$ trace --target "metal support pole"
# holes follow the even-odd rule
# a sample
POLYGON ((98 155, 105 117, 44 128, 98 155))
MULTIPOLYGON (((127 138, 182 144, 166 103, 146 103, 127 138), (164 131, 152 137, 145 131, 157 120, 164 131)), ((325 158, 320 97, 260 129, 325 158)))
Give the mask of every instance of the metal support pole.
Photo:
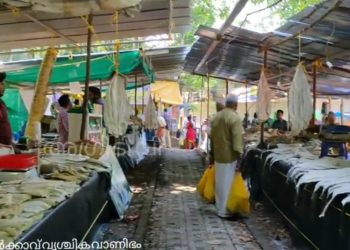
MULTIPOLYGON (((263 121, 262 123, 261 121, 261 128, 260 143, 263 144, 264 144, 264 126, 267 121, 263 121)), ((264 64, 263 69, 265 72, 266 74, 267 70, 268 49, 267 51, 265 48, 264 53, 264 64)))
POLYGON ((142 114, 144 114, 144 86, 142 86, 142 114))
MULTIPOLYGON (((90 27, 88 27, 87 40, 87 48, 86 67, 86 71, 85 86, 83 102, 83 108, 82 121, 80 135, 80 139, 83 140, 85 139, 85 134, 87 122, 88 110, 88 92, 90 77, 90 69, 91 49, 91 45, 92 31, 90 27)), ((93 15, 89 13, 88 20, 89 26, 91 26, 92 25, 93 15)))
POLYGON ((136 117, 137 113, 137 74, 135 74, 135 83, 134 96, 135 94, 134 99, 135 104, 134 109, 134 114, 136 117))
POLYGON ((313 112, 312 121, 312 125, 315 125, 316 117, 316 91, 317 75, 317 66, 315 62, 313 65, 313 112))
POLYGON ((246 90, 246 94, 245 107, 245 111, 247 115, 248 113, 248 82, 247 80, 245 86, 246 90))
POLYGON ((209 121, 209 117, 210 101, 210 78, 211 77, 207 76, 207 118, 209 121))
POLYGON ((341 98, 340 108, 341 116, 341 125, 344 125, 344 100, 345 99, 341 98))
POLYGON ((229 81, 230 80, 226 79, 226 96, 228 96, 229 92, 229 81))

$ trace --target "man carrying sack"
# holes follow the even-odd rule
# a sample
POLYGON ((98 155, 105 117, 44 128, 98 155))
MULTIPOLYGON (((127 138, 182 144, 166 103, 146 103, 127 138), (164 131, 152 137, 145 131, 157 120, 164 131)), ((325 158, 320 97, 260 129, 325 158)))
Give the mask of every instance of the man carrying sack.
POLYGON ((219 217, 226 218, 234 216, 227 208, 227 204, 233 184, 236 168, 238 166, 243 150, 243 131, 242 122, 237 112, 238 100, 238 96, 229 94, 226 99, 225 107, 221 112, 217 113, 212 122, 211 137, 212 146, 215 162, 215 203, 219 217))

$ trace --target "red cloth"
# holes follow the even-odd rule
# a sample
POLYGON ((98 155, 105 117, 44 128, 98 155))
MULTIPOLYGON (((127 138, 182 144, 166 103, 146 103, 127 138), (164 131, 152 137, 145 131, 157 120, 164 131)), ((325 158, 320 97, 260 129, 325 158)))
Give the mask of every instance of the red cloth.
POLYGON ((191 142, 195 142, 196 140, 196 129, 195 131, 194 126, 192 122, 190 120, 187 124, 187 128, 186 139, 191 142))
POLYGON ((8 111, 6 106, 4 102, 0 99, 0 144, 11 145, 12 145, 12 131, 8 116, 8 111))

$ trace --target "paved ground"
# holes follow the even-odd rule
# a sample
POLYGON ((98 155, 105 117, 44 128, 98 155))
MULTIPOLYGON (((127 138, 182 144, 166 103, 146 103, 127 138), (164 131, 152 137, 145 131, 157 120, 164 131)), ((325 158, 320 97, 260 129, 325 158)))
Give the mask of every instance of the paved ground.
POLYGON ((223 220, 217 217, 214 205, 205 203, 196 192, 196 186, 204 170, 204 164, 202 159, 196 151, 189 151, 174 149, 167 149, 162 151, 162 156, 156 155, 150 156, 138 167, 129 172, 127 176, 132 188, 134 195, 126 220, 113 222, 104 226, 101 231, 104 240, 116 240, 126 238, 142 243, 144 249, 167 249, 171 250, 182 249, 194 250, 199 249, 215 249, 250 250, 257 249, 278 250, 301 249, 292 247, 291 240, 282 223, 275 216, 269 217, 263 211, 261 203, 256 210, 248 220, 233 221, 223 220))

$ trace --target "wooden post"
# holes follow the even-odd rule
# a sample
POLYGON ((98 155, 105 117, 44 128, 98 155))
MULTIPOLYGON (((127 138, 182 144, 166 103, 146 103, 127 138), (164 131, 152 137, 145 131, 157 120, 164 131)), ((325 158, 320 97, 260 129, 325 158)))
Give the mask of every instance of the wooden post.
POLYGON ((142 86, 142 114, 144 114, 144 86, 142 86))
POLYGON ((246 94, 245 107, 245 111, 247 115, 248 113, 248 82, 247 80, 245 86, 246 90, 246 94))
POLYGON ((202 120, 202 118, 203 112, 201 111, 203 111, 202 108, 203 91, 204 85, 204 77, 202 77, 202 86, 200 92, 200 122, 201 126, 203 121, 202 120))
POLYGON ((134 114, 136 117, 137 111, 137 74, 135 74, 135 87, 134 92, 135 96, 134 99, 135 103, 134 110, 134 114))
POLYGON ((344 125, 344 100, 345 99, 341 98, 340 108, 341 116, 341 125, 344 125))
POLYGON ((228 96, 229 92, 229 81, 230 80, 226 79, 226 96, 228 96))
MULTIPOLYGON (((82 121, 80 135, 80 139, 83 140, 85 139, 85 134, 87 122, 88 110, 88 93, 90 77, 90 69, 91 49, 91 44, 92 32, 91 28, 89 27, 88 26, 87 43, 87 50, 86 67, 86 71, 85 86, 83 102, 83 108, 82 121)), ((88 22, 89 26, 91 26, 92 25, 93 15, 89 14, 88 18, 88 22)))
POLYGON ((315 125, 316 117, 316 91, 317 75, 317 66, 315 62, 313 65, 313 112, 312 121, 312 125, 315 125))
MULTIPOLYGON (((266 48, 264 51, 264 62, 263 69, 265 72, 265 76, 267 72, 267 63, 268 51, 266 48)), ((261 128, 260 143, 263 144, 264 144, 264 126, 267 121, 262 121, 261 124, 261 128)))
POLYGON ((211 77, 207 76, 207 118, 209 121, 209 117, 210 101, 210 78, 211 77))

